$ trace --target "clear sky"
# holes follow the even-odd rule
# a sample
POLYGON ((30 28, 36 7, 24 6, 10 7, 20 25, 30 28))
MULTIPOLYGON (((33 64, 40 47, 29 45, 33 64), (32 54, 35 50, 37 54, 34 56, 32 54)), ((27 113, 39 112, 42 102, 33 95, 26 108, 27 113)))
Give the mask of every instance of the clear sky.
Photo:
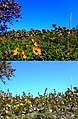
POLYGON ((9 25, 10 28, 13 29, 17 30, 20 29, 20 30, 22 29, 26 29, 28 32, 31 28, 40 30, 45 29, 50 29, 48 30, 52 29, 52 24, 57 24, 57 26, 68 27, 69 27, 70 12, 71 13, 72 11, 72 27, 74 27, 78 26, 78 0, 16 0, 14 1, 18 2, 21 7, 21 13, 22 19, 19 19, 19 22, 15 22, 14 20, 13 25, 14 26, 9 25))
POLYGON ((72 77, 72 83, 73 87, 76 86, 78 87, 78 62, 74 61, 73 62, 69 61, 66 62, 62 61, 58 62, 60 61, 53 62, 55 61, 52 62, 46 61, 47 62, 43 61, 44 62, 37 61, 39 62, 35 61, 25 61, 27 62, 21 61, 11 61, 11 66, 17 70, 14 73, 15 77, 12 77, 10 81, 6 80, 7 84, 5 86, 0 80, 0 89, 6 92, 7 92, 8 87, 13 96, 15 96, 17 93, 18 95, 20 94, 21 96, 23 91, 27 93, 25 94, 28 95, 29 91, 34 96, 38 96, 38 92, 43 95, 44 93, 45 88, 48 88, 47 93, 53 92, 54 87, 55 88, 57 93, 60 92, 64 92, 68 89, 66 88, 70 88, 71 80, 71 75, 72 77))

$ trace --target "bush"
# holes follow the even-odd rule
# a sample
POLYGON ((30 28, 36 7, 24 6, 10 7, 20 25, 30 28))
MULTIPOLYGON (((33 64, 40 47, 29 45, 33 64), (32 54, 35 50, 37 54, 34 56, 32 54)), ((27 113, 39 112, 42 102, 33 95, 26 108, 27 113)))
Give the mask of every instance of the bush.
POLYGON ((60 60, 69 61, 78 60, 78 31, 76 30, 71 29, 67 29, 61 28, 61 30, 60 31, 58 26, 57 29, 51 31, 42 29, 42 31, 36 30, 31 30, 28 32, 25 30, 19 31, 21 30, 19 30, 15 32, 14 30, 12 31, 7 32, 7 34, 6 35, 2 35, 0 38, 1 43, 0 44, 0 60, 13 60, 11 61, 18 60, 42 60, 49 61, 47 60, 56 61, 57 60, 62 61, 60 60))
POLYGON ((66 119, 74 119, 78 118, 78 88, 76 87, 74 87, 75 92, 71 91, 68 87, 68 90, 63 94, 59 93, 57 94, 55 93, 56 91, 54 90, 54 93, 50 93, 51 94, 46 94, 47 88, 45 90, 44 95, 40 95, 38 92, 38 97, 33 98, 31 95, 27 96, 26 95, 23 91, 23 95, 21 97, 16 95, 16 97, 12 97, 11 93, 9 91, 9 95, 7 92, 7 94, 1 91, 0 96, 0 115, 2 119, 8 118, 7 117, 11 119, 11 118, 15 119, 13 118, 23 119, 21 118, 32 119, 38 119, 36 118, 45 119, 63 119, 61 118, 66 119))

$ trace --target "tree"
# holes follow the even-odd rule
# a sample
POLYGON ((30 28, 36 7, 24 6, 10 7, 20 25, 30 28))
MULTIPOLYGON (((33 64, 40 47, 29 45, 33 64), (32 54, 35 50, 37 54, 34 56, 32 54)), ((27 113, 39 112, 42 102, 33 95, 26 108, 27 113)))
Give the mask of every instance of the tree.
MULTIPOLYGON (((12 26, 13 24, 12 23, 14 18, 22 18, 20 14, 20 10, 21 6, 17 5, 19 4, 13 0, 0 0, 0 30, 2 33, 6 31, 8 29, 7 25, 8 21, 12 26)), ((15 21, 18 22, 18 20, 15 21)))
POLYGON ((6 83, 4 76, 5 77, 6 77, 9 81, 11 77, 14 76, 13 72, 17 69, 14 69, 10 66, 11 62, 8 62, 8 63, 5 61, 0 61, 0 79, 5 85, 6 83))

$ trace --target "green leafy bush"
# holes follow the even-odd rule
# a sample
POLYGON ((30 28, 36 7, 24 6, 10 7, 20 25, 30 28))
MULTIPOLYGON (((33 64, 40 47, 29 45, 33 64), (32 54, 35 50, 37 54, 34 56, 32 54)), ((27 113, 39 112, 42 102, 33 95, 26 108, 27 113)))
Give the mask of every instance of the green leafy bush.
POLYGON ((65 61, 70 60, 78 60, 78 29, 70 29, 63 27, 62 29, 59 25, 58 27, 52 26, 56 28, 55 29, 50 31, 51 30, 48 30, 42 29, 42 31, 38 30, 29 30, 31 31, 21 30, 23 31, 19 30, 15 31, 16 30, 9 31, 6 33, 0 36, 0 60, 33 60, 65 60, 65 61))

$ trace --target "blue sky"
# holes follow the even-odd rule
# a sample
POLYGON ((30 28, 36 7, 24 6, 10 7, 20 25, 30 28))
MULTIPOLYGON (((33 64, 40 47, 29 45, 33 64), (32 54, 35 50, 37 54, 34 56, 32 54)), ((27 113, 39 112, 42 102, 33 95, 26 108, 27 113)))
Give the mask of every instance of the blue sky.
POLYGON ((15 77, 12 77, 10 81, 9 81, 6 79, 7 84, 5 86, 0 80, 0 87, 3 91, 7 92, 8 87, 13 96, 15 96, 17 93, 18 95, 20 94, 21 96, 23 91, 27 93, 26 94, 27 96, 29 92, 35 96, 33 97, 38 96, 38 92, 43 95, 44 93, 44 91, 46 87, 48 88, 47 93, 53 92, 54 87, 55 88, 58 94, 58 92, 64 92, 68 89, 66 88, 70 88, 71 80, 71 75, 72 77, 72 83, 73 87, 76 86, 78 87, 78 62, 74 61, 73 62, 69 61, 66 62, 62 61, 50 62, 46 61, 42 62, 32 61, 33 62, 29 61, 25 61, 27 62, 21 61, 11 61, 11 66, 17 70, 14 73, 15 77))
POLYGON ((22 29, 26 29, 28 32, 31 28, 35 29, 40 29, 38 30, 46 29, 50 29, 48 30, 52 29, 52 24, 56 23, 58 27, 59 26, 65 27, 63 26, 69 27, 70 12, 71 13, 72 11, 72 23, 71 27, 76 27, 78 24, 78 12, 77 14, 78 8, 78 0, 16 0, 14 1, 18 2, 21 7, 22 5, 21 9, 21 13, 22 19, 19 19, 19 22, 15 22, 14 20, 13 25, 14 26, 9 25, 10 28, 13 29, 17 30, 20 29, 20 30, 22 29))

